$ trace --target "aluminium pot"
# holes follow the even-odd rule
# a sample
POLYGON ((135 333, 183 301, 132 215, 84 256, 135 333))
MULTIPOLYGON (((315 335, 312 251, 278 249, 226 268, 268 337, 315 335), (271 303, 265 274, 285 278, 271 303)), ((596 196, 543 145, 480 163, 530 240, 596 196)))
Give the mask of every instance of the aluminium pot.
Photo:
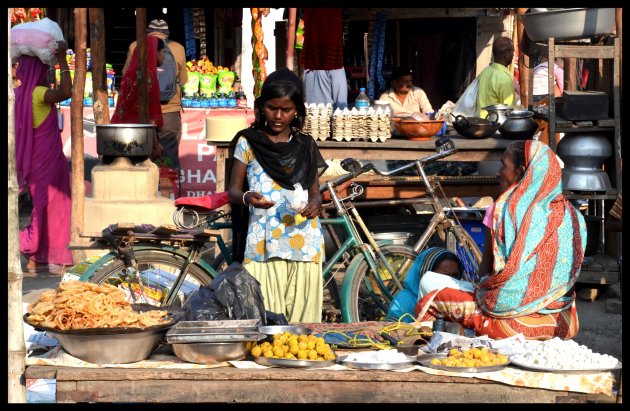
POLYGON ((483 110, 486 110, 488 113, 485 118, 491 121, 495 121, 501 124, 505 121, 507 117, 506 118, 507 111, 512 109, 513 107, 508 105, 502 104, 492 105, 483 107, 483 110))
POLYGON ((506 114, 506 119, 499 128, 499 131, 504 137, 515 140, 523 140, 532 139, 538 128, 538 123, 533 118, 534 112, 526 110, 508 110, 506 114))
POLYGON ((149 157, 153 149, 153 142, 157 135, 157 127, 150 124, 96 124, 97 153, 100 155, 118 157, 149 157))
POLYGON ((528 38, 535 42, 542 42, 546 43, 551 36, 556 40, 568 40, 591 37, 612 32, 615 14, 615 8, 567 8, 553 10, 529 12, 519 16, 521 20, 528 38))

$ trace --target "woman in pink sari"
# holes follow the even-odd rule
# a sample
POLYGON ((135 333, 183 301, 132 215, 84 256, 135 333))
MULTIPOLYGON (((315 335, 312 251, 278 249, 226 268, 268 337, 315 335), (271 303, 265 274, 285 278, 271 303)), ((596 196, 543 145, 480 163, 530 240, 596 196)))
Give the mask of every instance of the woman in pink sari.
POLYGON ((31 223, 19 234, 20 250, 28 259, 26 270, 30 272, 63 272, 63 266, 72 265, 72 256, 67 247, 70 240, 71 198, 70 178, 68 162, 63 152, 57 114, 54 104, 71 97, 71 78, 66 59, 66 44, 62 40, 58 45, 57 55, 60 66, 61 85, 58 90, 50 90, 47 83, 50 67, 35 57, 24 55, 19 58, 16 73, 20 85, 14 89, 15 99, 16 163, 18 181, 21 191, 28 189, 32 202, 31 223))

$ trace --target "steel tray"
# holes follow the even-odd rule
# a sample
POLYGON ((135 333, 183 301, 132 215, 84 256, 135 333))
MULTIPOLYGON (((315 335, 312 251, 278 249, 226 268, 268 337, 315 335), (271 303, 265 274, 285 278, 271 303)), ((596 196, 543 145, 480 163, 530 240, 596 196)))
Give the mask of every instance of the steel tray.
POLYGON ((419 355, 417 358, 418 363, 423 366, 434 369, 453 372, 472 373, 497 371, 502 369, 506 367, 510 364, 510 361, 504 364, 499 365, 476 367, 451 367, 431 364, 432 359, 441 359, 445 358, 449 354, 443 353, 439 354, 431 354, 419 355))
POLYGON ((252 334, 259 334, 258 328, 261 320, 222 320, 220 321, 180 321, 170 330, 169 335, 185 336, 214 335, 252 334))
POLYGON ((367 370, 395 370, 407 368, 413 366, 415 361, 416 361, 416 357, 410 356, 406 356, 408 360, 403 362, 389 363, 367 363, 347 360, 348 356, 339 357, 338 361, 341 365, 356 369, 367 370))
POLYGON ((622 363, 618 361, 616 365, 612 368, 585 369, 557 369, 533 366, 518 362, 517 360, 512 360, 511 364, 530 371, 549 372, 555 373, 576 374, 592 373, 610 371, 620 369, 622 369, 622 363))
POLYGON ((299 360, 289 359, 271 358, 260 356, 256 357, 253 357, 254 362, 262 365, 274 367, 297 368, 321 368, 331 366, 336 364, 337 358, 330 360, 299 360))
POLYGON ((266 335, 257 332, 253 333, 218 334, 201 333, 197 334, 192 333, 188 334, 166 334, 166 342, 170 344, 179 343, 206 343, 229 342, 243 342, 258 341, 267 337, 266 335))

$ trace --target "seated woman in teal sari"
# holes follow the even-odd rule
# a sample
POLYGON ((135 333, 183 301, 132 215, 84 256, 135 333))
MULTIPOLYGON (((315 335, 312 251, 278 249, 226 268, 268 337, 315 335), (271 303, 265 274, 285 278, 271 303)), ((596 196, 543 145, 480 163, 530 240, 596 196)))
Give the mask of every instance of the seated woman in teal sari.
POLYGON ((412 318, 414 308, 419 299, 422 298, 429 288, 435 289, 445 285, 456 289, 458 281, 461 276, 462 268, 460 261, 455 254, 446 249, 437 247, 431 247, 420 253, 408 271, 403 282, 404 289, 397 293, 392 302, 386 316, 387 321, 394 321, 413 322, 413 316, 412 318), (430 280, 427 276, 428 281, 420 281, 428 272, 429 275, 438 273, 444 276, 433 276, 430 280), (441 283, 436 286, 436 279, 441 283), (404 314, 410 314, 405 317, 404 314))
POLYGON ((494 339, 506 338, 521 333, 528 339, 544 340, 556 337, 564 339, 574 338, 579 328, 575 300, 575 286, 583 260, 586 237, 584 218, 562 194, 562 169, 554 152, 545 144, 532 140, 512 142, 502 157, 502 167, 499 171, 499 181, 502 192, 487 212, 489 230, 480 267, 482 279, 472 293, 446 288, 429 293, 420 299, 414 310, 419 321, 429 321, 439 316, 494 339))

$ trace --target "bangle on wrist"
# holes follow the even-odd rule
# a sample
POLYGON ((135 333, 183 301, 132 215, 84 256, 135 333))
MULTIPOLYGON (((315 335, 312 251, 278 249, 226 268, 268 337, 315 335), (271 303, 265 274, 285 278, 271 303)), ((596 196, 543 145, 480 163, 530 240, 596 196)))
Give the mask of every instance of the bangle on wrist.
POLYGON ((66 73, 66 72, 70 73, 70 70, 68 69, 64 70, 62 70, 60 71, 60 75, 66 73))
POLYGON ((249 193, 254 191, 249 190, 245 192, 244 192, 242 197, 242 201, 244 205, 248 206, 252 205, 247 203, 245 198, 246 194, 247 194, 249 193))

